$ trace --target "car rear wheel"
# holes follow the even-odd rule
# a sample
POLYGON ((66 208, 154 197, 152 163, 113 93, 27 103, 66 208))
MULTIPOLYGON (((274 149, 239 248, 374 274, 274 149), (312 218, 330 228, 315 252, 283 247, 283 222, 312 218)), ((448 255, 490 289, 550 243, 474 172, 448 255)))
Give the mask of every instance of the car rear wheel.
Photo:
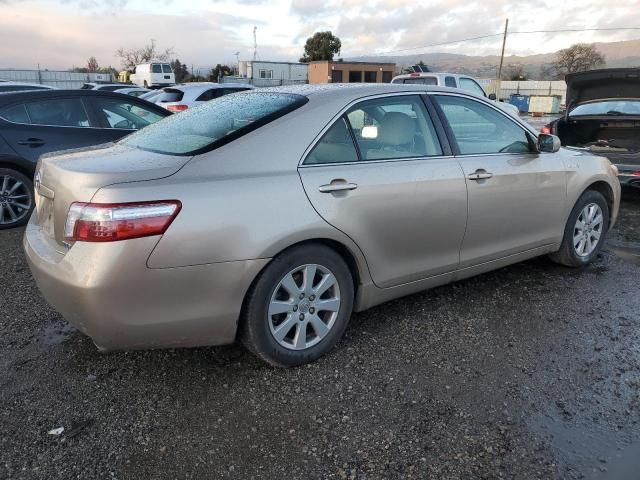
POLYGON ((593 190, 589 190, 582 195, 572 210, 566 225, 562 244, 560 250, 550 255, 552 260, 563 265, 571 267, 580 267, 588 264, 597 256, 603 244, 609 223, 609 207, 602 194, 593 190))
POLYGON ((34 198, 32 181, 28 177, 17 171, 5 168, 0 168, 0 229, 8 229, 26 224, 34 207, 34 198))
POLYGON ((351 316, 354 292, 352 276, 344 260, 334 250, 322 245, 304 245, 291 249, 276 257, 259 276, 247 297, 240 326, 240 339, 255 355, 274 366, 287 367, 299 365, 314 361, 332 349, 342 336, 351 316))

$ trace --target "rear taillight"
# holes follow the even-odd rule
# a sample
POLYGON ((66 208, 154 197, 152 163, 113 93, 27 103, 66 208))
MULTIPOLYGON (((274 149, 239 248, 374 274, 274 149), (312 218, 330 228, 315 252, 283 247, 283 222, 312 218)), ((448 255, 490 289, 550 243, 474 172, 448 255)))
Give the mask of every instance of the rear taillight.
POLYGON ((182 104, 177 104, 173 105, 169 105, 167 106, 167 110, 175 112, 178 112, 183 111, 188 109, 188 105, 182 104))
POLYGON ((67 241, 94 242, 110 242, 163 234, 170 225, 181 209, 181 203, 176 200, 109 204, 74 202, 70 207, 66 220, 64 236, 67 241))
POLYGON ((547 124, 541 128, 540 133, 545 134, 552 134, 552 128, 551 124, 547 124))
POLYGON ((632 171, 631 176, 635 176, 640 177, 640 171, 635 171, 637 172, 633 172, 632 171))

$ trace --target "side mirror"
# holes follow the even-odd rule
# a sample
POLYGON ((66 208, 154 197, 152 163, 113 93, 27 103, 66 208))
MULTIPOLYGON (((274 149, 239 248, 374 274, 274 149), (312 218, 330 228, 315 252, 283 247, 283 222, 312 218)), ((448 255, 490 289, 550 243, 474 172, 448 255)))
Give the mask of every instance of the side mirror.
POLYGON ((558 152, 561 147, 561 141, 557 136, 549 134, 539 134, 538 139, 538 149, 540 152, 553 153, 558 152))
POLYGON ((497 97, 495 93, 490 93, 488 96, 489 99, 493 101, 496 101, 497 97))

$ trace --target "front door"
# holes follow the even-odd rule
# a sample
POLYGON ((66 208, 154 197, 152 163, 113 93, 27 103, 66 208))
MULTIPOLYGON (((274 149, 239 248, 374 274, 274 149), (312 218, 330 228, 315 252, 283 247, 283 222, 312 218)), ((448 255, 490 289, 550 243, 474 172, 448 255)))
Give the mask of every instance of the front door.
POLYGON ((457 148, 457 157, 464 171, 468 187, 469 201, 469 214, 467 228, 461 252, 461 268, 498 259, 513 254, 556 242, 563 231, 563 210, 566 178, 564 164, 551 154, 537 153, 531 135, 523 128, 505 114, 490 106, 468 97, 448 95, 434 95, 448 123, 457 148))
POLYGON ((467 216, 467 196, 465 180, 458 162, 453 157, 445 157, 421 97, 417 95, 392 95, 364 101, 356 105, 334 123, 310 152, 299 170, 307 195, 315 208, 326 221, 349 236, 360 248, 366 257, 373 280, 379 287, 389 287, 455 271, 459 264, 459 253, 467 216))

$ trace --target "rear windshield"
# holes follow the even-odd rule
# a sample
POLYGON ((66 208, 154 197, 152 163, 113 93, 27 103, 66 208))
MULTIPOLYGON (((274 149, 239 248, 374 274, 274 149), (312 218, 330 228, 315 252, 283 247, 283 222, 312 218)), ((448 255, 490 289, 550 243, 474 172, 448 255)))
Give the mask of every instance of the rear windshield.
POLYGON ((162 73, 162 65, 160 64, 152 64, 152 73, 162 73))
POLYGON ((180 90, 172 88, 165 88, 158 96, 154 98, 154 102, 159 103, 177 102, 183 100, 184 92, 180 90))
POLYGON ((172 73, 172 70, 170 65, 168 64, 164 64, 162 65, 163 73, 172 73))
POLYGON ((635 115, 640 115, 640 100, 614 100, 610 101, 606 101, 596 102, 579 105, 571 111, 570 116, 585 116, 594 115, 598 116, 635 115))
POLYGON ((177 155, 193 155, 206 152, 225 144, 300 107, 308 101, 306 97, 292 94, 259 92, 237 95, 224 96, 164 119, 124 138, 121 144, 159 153, 177 155))
POLYGON ((405 78, 402 83, 407 84, 416 84, 433 85, 437 85, 437 79, 434 77, 416 77, 414 78, 405 78))

